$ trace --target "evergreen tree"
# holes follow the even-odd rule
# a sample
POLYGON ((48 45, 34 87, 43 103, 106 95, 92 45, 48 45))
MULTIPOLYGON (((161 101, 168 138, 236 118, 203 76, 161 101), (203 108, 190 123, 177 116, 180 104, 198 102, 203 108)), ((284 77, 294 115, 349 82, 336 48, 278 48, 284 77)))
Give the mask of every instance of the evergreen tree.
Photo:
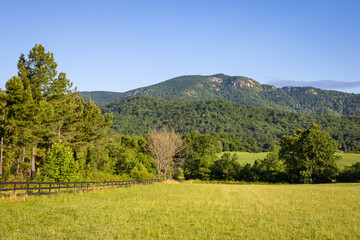
MULTIPOLYGON (((7 116, 7 127, 9 138, 10 138, 8 142, 12 145, 13 156, 16 156, 14 152, 22 152, 15 161, 17 166, 16 169, 16 176, 18 175, 20 168, 20 157, 25 155, 24 150, 26 146, 30 144, 34 147, 34 143, 38 140, 36 135, 34 134, 36 117, 38 111, 34 105, 31 93, 30 88, 24 89, 23 83, 18 77, 14 76, 6 84, 7 102, 6 100, 7 116)), ((30 174, 33 179, 35 175, 35 162, 33 157, 30 162, 31 166, 30 174)))
POLYGON ((49 100, 54 93, 57 93, 52 86, 57 86, 59 81, 57 79, 57 73, 56 69, 57 65, 54 60, 53 54, 49 52, 45 53, 45 48, 40 44, 32 48, 27 58, 22 54, 18 62, 18 76, 22 82, 25 89, 29 89, 34 103, 32 111, 34 115, 32 119, 33 133, 33 139, 31 149, 31 178, 34 179, 35 175, 36 147, 43 138, 49 138, 50 132, 49 128, 46 127, 46 122, 50 120, 51 122, 51 104, 49 100))

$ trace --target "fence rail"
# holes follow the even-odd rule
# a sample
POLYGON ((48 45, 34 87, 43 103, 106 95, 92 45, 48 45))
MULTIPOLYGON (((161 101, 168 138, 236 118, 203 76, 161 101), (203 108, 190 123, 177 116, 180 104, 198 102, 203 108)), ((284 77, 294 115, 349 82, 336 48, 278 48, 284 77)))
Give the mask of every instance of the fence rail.
POLYGON ((69 192, 86 191, 91 191, 96 189, 115 188, 130 187, 134 185, 141 185, 164 181, 160 179, 140 179, 138 180, 112 181, 81 182, 0 182, 0 196, 19 195, 41 195, 61 193, 69 192))

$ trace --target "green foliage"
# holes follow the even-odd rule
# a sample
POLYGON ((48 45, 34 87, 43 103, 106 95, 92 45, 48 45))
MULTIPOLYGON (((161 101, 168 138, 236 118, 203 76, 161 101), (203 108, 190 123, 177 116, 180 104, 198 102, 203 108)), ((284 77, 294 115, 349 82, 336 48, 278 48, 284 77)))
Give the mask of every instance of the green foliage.
POLYGON ((148 172, 144 165, 140 163, 139 165, 133 168, 130 172, 130 177, 133 179, 156 179, 156 176, 153 174, 148 172))
POLYGON ((186 179, 210 179, 210 168, 216 158, 216 153, 220 152, 221 150, 218 145, 218 141, 213 137, 211 135, 201 134, 198 132, 191 132, 190 134, 186 134, 184 138, 186 146, 186 149, 183 157, 185 158, 184 175, 186 179))
POLYGON ((59 182, 73 181, 77 177, 78 171, 78 166, 74 159, 72 150, 68 147, 67 147, 62 143, 54 143, 51 149, 51 152, 47 155, 45 164, 42 170, 41 175, 41 179, 59 182))
POLYGON ((111 179, 115 176, 127 176, 127 178, 137 178, 140 176, 148 177, 153 176, 156 172, 153 162, 153 158, 147 154, 145 147, 146 143, 145 139, 137 136, 130 136, 112 135, 95 141, 93 145, 83 150, 77 154, 77 158, 80 163, 81 174, 83 179, 93 180, 97 180, 97 177, 107 174, 111 179))
POLYGON ((316 115, 311 116, 270 109, 246 106, 222 100, 185 102, 177 101, 167 101, 149 97, 137 97, 110 104, 102 108, 103 112, 112 112, 114 117, 111 131, 121 134, 145 135, 150 129, 159 128, 166 126, 178 132, 187 133, 194 131, 198 131, 203 134, 211 134, 222 143, 224 150, 248 151, 257 152, 263 149, 267 150, 277 142, 283 135, 291 135, 298 129, 305 129, 310 128, 314 122, 330 134, 335 139, 342 150, 348 152, 353 152, 360 151, 360 116, 344 116, 340 117, 316 115))
POLYGON ((220 159, 215 161, 211 168, 211 178, 217 180, 234 180, 238 179, 238 175, 241 168, 240 164, 238 163, 236 154, 234 154, 226 153, 222 155, 220 159))
POLYGON ((320 129, 319 125, 313 125, 312 127, 305 131, 298 130, 297 133, 292 136, 284 137, 280 140, 280 146, 279 157, 283 160, 291 182, 300 183, 313 183, 330 182, 334 180, 338 171, 337 166, 337 161, 340 159, 335 154, 337 150, 337 145, 330 135, 320 129))
POLYGON ((279 155, 280 147, 277 145, 275 145, 275 146, 271 148, 269 152, 266 156, 261 162, 261 164, 265 170, 270 171, 284 171, 285 169, 284 163, 281 159, 280 161, 279 155))
POLYGON ((257 172, 259 176, 259 181, 264 182, 284 182, 288 181, 287 174, 285 167, 284 161, 279 157, 280 148, 277 144, 271 148, 269 152, 264 159, 259 161, 257 172))

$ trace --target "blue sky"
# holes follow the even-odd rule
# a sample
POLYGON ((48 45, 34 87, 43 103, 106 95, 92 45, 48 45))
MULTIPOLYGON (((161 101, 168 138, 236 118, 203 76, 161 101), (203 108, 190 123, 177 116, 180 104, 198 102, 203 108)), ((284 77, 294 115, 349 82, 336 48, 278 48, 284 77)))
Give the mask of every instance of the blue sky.
POLYGON ((195 74, 207 75, 219 73, 251 77, 262 83, 277 80, 310 81, 327 80, 353 82, 360 81, 360 1, 304 0, 288 0, 208 1, 135 1, 20 1, 0 0, 0 88, 4 88, 6 81, 17 73, 16 63, 21 53, 28 54, 29 50, 37 43, 43 44, 47 50, 53 52, 58 66, 58 71, 66 72, 68 77, 80 91, 96 90, 125 91, 154 84, 177 76, 195 74))

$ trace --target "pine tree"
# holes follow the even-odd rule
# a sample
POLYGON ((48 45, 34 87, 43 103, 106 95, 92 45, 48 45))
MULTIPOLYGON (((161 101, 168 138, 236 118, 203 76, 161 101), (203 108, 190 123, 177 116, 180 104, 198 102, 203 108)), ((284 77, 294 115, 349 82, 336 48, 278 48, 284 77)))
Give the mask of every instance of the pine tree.
POLYGON ((25 89, 29 89, 33 100, 33 110, 34 114, 32 120, 32 126, 33 140, 31 148, 31 173, 32 180, 35 176, 35 166, 36 150, 39 143, 43 145, 47 144, 49 151, 51 143, 55 141, 56 136, 58 140, 61 138, 61 128, 68 117, 71 113, 68 94, 72 92, 71 87, 72 85, 66 77, 65 73, 58 74, 56 70, 57 65, 54 59, 53 53, 45 52, 45 48, 40 44, 34 47, 30 52, 27 59, 22 53, 18 62, 18 75, 22 82, 25 89))
MULTIPOLYGON (((6 100, 7 116, 7 129, 9 133, 10 140, 9 143, 11 143, 13 151, 19 151, 19 149, 24 149, 26 145, 30 144, 33 145, 38 140, 34 133, 35 126, 34 121, 38 112, 34 104, 30 90, 30 88, 24 89, 23 82, 17 77, 15 76, 6 83, 7 102, 6 100)), ((35 163, 33 158, 31 161, 31 176, 34 177, 35 171, 35 163)), ((19 170, 20 159, 16 159, 17 168, 16 176, 19 170)))

